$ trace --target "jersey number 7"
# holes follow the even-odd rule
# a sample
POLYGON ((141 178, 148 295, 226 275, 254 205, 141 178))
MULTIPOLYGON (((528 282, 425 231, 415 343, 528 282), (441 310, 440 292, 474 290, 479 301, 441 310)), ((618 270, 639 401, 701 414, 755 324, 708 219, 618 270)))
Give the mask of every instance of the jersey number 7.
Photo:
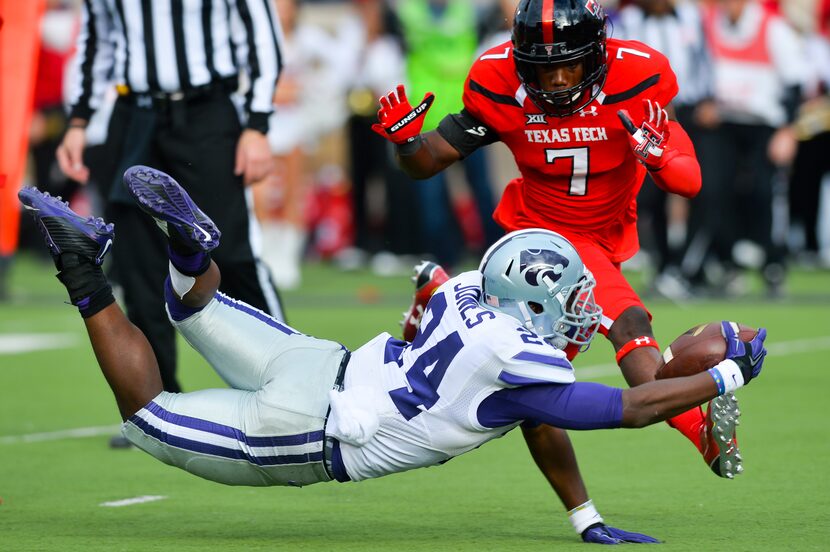
POLYGON ((546 162, 550 164, 554 164, 560 159, 571 159, 572 163, 572 167, 568 190, 568 195, 573 196, 583 196, 587 194, 587 183, 589 167, 589 147, 545 149, 546 162))
MULTIPOLYGON (((463 346, 461 338, 456 330, 422 352, 406 373, 406 377, 409 385, 389 391, 391 399, 406 420, 410 420, 419 414, 435 405, 440 397, 437 390, 450 364, 463 346), (431 372, 427 375, 427 370, 432 367, 431 372)), ((412 352, 420 350, 438 326, 447 307, 447 298, 442 292, 432 297, 428 305, 427 311, 432 316, 426 327, 422 324, 411 346, 412 352)))

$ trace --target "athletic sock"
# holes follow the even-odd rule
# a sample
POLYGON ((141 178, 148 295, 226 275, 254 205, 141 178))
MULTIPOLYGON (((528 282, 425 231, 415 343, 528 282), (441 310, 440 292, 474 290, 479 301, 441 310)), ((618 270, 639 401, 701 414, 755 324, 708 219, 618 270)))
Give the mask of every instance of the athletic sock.
POLYGON ((55 263, 59 271, 56 276, 64 285, 68 291, 71 303, 77 307, 83 318, 88 318, 99 312, 111 304, 115 302, 111 287, 107 281, 100 266, 98 266, 74 253, 64 253, 55 259, 55 263))
POLYGON ((169 275, 164 284, 164 293, 165 301, 168 313, 171 319, 176 322, 180 322, 201 311, 205 307, 192 307, 185 305, 174 290, 169 275))
POLYGON ((696 446, 701 453, 703 452, 703 444, 700 439, 700 430, 705 422, 705 418, 702 408, 699 406, 678 415, 667 420, 668 424, 679 431, 696 446))
POLYGON ((196 277, 206 272, 210 265, 211 257, 206 251, 192 249, 171 238, 168 242, 168 253, 171 264, 183 275, 196 277))

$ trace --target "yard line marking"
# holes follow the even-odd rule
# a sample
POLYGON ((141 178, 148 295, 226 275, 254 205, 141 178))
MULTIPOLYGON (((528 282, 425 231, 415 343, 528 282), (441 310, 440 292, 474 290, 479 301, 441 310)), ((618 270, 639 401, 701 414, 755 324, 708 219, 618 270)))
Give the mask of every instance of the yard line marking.
POLYGON ((166 499, 166 496, 156 495, 144 495, 137 497, 130 498, 114 501, 104 502, 98 505, 104 507, 120 507, 156 501, 166 499))
POLYGON ((108 426, 100 426, 76 428, 49 432, 12 436, 6 436, 0 437, 0 445, 52 441, 65 439, 90 437, 115 434, 120 432, 120 425, 112 425, 108 426))
POLYGON ((67 333, 14 333, 0 335, 0 355, 9 354, 16 354, 42 350, 68 348, 76 345, 79 339, 77 334, 67 333))
POLYGON ((769 356, 780 356, 795 353, 812 352, 826 349, 830 349, 830 336, 826 336, 815 338, 808 338, 777 343, 773 342, 766 345, 769 356))

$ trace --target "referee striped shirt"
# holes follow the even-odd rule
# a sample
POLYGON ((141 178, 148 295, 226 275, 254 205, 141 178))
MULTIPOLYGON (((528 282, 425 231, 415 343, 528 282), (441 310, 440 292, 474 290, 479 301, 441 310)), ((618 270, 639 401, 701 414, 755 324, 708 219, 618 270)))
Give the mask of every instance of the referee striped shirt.
POLYGON ((249 114, 248 126, 266 128, 277 80, 282 66, 282 34, 272 0, 83 0, 81 26, 77 44, 76 69, 70 88, 70 116, 87 120, 100 105, 106 89, 114 84, 125 84, 133 93, 167 93, 184 92, 245 73, 249 84, 244 109, 249 114))

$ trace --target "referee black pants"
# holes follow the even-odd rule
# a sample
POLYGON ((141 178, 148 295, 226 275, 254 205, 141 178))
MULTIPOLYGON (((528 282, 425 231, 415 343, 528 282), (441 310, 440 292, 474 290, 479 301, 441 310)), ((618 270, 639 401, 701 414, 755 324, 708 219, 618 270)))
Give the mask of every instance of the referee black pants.
POLYGON ((165 391, 177 392, 181 390, 176 378, 176 350, 175 331, 167 319, 162 290, 169 269, 165 237, 152 220, 138 208, 127 193, 122 181, 123 172, 132 165, 143 164, 166 172, 179 182, 202 210, 216 223, 222 233, 220 246, 211 255, 222 271, 221 291, 284 321, 279 297, 266 268, 256 257, 252 243, 256 230, 250 218, 243 179, 233 174, 237 141, 242 131, 236 110, 226 93, 219 91, 203 97, 166 106, 139 104, 129 98, 119 98, 109 129, 122 129, 123 141, 106 212, 108 219, 116 224, 116 240, 113 252, 113 268, 116 280, 122 285, 127 316, 147 337, 157 357, 165 391))
POLYGON ((691 279, 698 276, 706 256, 712 253, 719 261, 730 264, 732 260, 732 248, 738 239, 749 239, 761 246, 765 253, 764 275, 770 265, 782 266, 784 261, 784 249, 773 241, 773 181, 775 169, 767 154, 767 146, 776 129, 763 125, 725 123, 717 128, 701 131, 696 147, 701 166, 703 186, 699 195, 692 200, 688 232, 688 244, 683 263, 683 270, 691 279))

